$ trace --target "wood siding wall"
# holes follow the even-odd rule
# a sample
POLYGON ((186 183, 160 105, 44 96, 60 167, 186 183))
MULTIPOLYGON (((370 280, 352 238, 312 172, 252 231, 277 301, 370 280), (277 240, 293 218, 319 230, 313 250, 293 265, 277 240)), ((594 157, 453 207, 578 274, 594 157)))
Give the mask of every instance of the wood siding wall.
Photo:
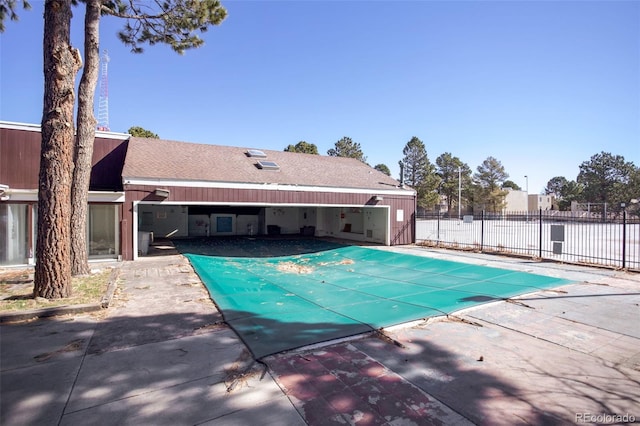
MULTIPOLYGON (((40 160, 41 133, 33 131, 0 128, 0 183, 7 185, 12 188, 21 189, 38 189, 38 180, 40 160)), ((127 146, 127 140, 95 138, 94 151, 92 161, 93 166, 90 184, 90 190, 115 191, 122 191, 122 182, 121 177, 127 146)))
POLYGON ((0 183, 7 185, 14 188, 25 189, 38 189, 38 184, 39 167, 40 157, 41 134, 36 132, 0 128, 0 183))
POLYGON ((406 196, 398 195, 390 196, 385 194, 382 201, 372 203, 372 197, 379 194, 373 192, 366 194, 359 194, 324 192, 253 190, 231 188, 163 187, 171 192, 166 200, 154 195, 155 186, 133 185, 125 185, 126 198, 123 214, 123 228, 121 232, 122 236, 123 258, 128 261, 133 258, 132 248, 133 244, 133 202, 138 201, 161 203, 165 202, 192 204, 219 203, 230 204, 245 203, 259 205, 295 204, 333 206, 364 206, 369 205, 390 206, 390 221, 391 225, 390 238, 392 245, 409 244, 414 242, 415 197, 411 195, 406 196), (403 210, 403 221, 397 221, 397 210, 403 210))

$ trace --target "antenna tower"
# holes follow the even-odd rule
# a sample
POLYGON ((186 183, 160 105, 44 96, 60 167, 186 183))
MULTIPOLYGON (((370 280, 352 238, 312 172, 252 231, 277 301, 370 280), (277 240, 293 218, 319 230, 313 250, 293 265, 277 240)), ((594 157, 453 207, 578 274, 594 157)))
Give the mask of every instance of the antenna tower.
POLYGON ((98 104, 97 130, 104 131, 109 131, 108 90, 108 64, 110 60, 106 49, 101 56, 100 77, 99 99, 98 104))

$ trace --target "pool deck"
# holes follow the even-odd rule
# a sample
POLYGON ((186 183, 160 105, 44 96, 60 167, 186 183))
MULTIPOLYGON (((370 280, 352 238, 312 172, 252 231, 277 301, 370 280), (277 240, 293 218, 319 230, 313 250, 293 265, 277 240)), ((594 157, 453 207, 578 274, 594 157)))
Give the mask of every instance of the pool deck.
POLYGON ((0 425, 112 424, 197 425, 339 425, 514 424, 621 423, 633 419, 640 421, 640 275, 623 272, 469 253, 408 247, 379 248, 552 276, 577 282, 557 289, 516 297, 510 302, 496 302, 461 311, 449 317, 419 322, 320 346, 273 355, 256 364, 240 340, 224 322, 200 280, 184 257, 177 255, 144 258, 134 262, 121 263, 119 285, 109 309, 97 314, 79 314, 0 326, 0 425))

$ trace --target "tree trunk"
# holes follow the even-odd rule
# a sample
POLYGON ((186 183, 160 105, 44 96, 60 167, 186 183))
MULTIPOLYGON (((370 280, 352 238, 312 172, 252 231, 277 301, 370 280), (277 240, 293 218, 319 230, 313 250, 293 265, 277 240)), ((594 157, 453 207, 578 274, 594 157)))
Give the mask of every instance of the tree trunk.
POLYGON ((99 31, 101 0, 86 0, 85 26, 84 30, 85 40, 84 44, 85 60, 84 68, 78 91, 77 131, 74 155, 73 181, 71 199, 72 203, 71 240, 71 263, 72 275, 84 275, 90 272, 88 261, 87 236, 87 225, 88 195, 92 163, 93 147, 95 136, 96 120, 93 113, 94 105, 94 98, 99 72, 99 31))
POLYGON ((38 207, 38 225, 35 276, 34 281, 34 297, 61 298, 71 296, 70 242, 70 191, 72 178, 74 130, 73 121, 73 112, 75 99, 74 86, 75 77, 80 65, 79 52, 70 46, 71 0, 46 0, 44 14, 44 37, 43 41, 44 71, 44 100, 43 105, 41 154, 39 178, 38 207))

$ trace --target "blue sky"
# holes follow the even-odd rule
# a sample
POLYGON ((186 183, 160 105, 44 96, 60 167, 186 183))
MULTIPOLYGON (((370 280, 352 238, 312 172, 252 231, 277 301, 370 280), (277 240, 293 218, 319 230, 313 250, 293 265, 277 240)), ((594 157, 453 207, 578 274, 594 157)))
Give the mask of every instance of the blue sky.
MULTIPOLYGON (((490 155, 500 160, 512 180, 524 188, 528 180, 530 193, 540 192, 552 176, 576 179, 580 164, 603 150, 640 165, 640 1, 449 1, 222 1, 229 13, 226 21, 205 33, 206 46, 180 56, 163 46, 147 47, 143 55, 133 55, 115 36, 123 22, 111 17, 102 19, 101 46, 109 51, 109 114, 111 131, 124 132, 133 125, 145 127, 166 139, 279 150, 303 140, 316 144, 323 155, 344 135, 360 143, 370 165, 387 164, 396 178, 403 148, 413 135, 422 139, 432 162, 445 151, 454 154, 474 169, 490 155)), ((20 12, 20 22, 6 22, 6 32, 0 36, 0 120, 40 123, 42 111, 42 1, 32 0, 33 10, 20 12)), ((76 8, 72 32, 73 44, 82 49, 83 8, 76 8)))

